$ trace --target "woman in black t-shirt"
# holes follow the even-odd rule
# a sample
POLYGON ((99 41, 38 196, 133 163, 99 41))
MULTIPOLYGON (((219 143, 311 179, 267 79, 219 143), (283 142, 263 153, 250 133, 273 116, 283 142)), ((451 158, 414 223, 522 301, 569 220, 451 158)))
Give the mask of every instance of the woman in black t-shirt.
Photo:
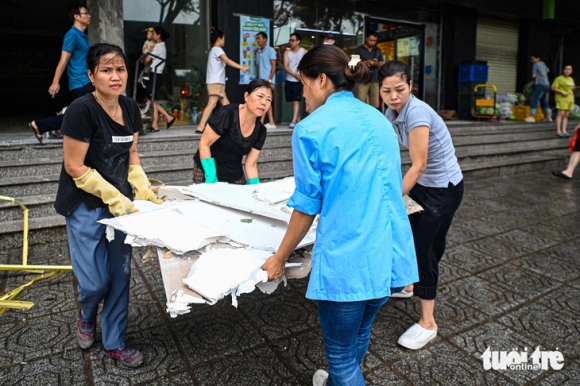
POLYGON ((132 248, 124 243, 125 235, 119 231, 115 231, 114 240, 108 240, 105 233, 106 226, 97 221, 138 211, 132 202, 134 189, 136 199, 162 203, 151 190, 149 182, 141 166, 137 146, 138 133, 142 128, 139 106, 136 102, 123 96, 128 78, 125 57, 120 47, 103 43, 93 45, 88 51, 87 60, 89 77, 95 86, 95 91, 77 99, 67 109, 62 126, 64 158, 55 205, 57 212, 65 216, 72 265, 78 284, 80 310, 76 330, 77 342, 83 350, 91 347, 95 338, 95 322, 99 304, 103 301, 102 316, 102 341, 105 353, 130 367, 139 366, 143 361, 143 355, 137 350, 125 345, 125 335, 128 321, 128 310, 132 248))
POLYGON ((211 117, 200 140, 198 150, 194 156, 193 183, 206 183, 225 182, 237 184, 255 184, 259 183, 257 164, 258 158, 266 138, 266 129, 260 121, 260 117, 269 109, 272 101, 272 88, 267 81, 256 79, 249 84, 244 95, 245 104, 230 104, 222 107, 211 117), (242 168, 242 157, 247 155, 244 168, 242 168))

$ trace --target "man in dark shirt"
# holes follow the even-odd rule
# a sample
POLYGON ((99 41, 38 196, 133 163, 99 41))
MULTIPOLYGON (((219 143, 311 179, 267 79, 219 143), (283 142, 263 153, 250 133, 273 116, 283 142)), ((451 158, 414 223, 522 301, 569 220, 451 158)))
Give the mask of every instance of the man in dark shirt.
POLYGON ((380 49, 376 46, 378 38, 376 32, 372 31, 366 34, 365 39, 365 44, 356 48, 354 54, 359 55, 362 63, 370 67, 371 76, 367 83, 357 83, 353 91, 356 97, 360 100, 373 106, 378 108, 379 98, 378 70, 384 62, 384 57, 380 49))

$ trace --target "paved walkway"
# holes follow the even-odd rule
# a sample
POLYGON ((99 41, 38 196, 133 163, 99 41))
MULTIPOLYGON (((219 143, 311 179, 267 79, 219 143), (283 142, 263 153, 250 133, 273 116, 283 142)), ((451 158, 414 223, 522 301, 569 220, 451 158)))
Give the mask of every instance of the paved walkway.
MULTIPOLYGON (((364 372, 368 385, 579 385, 580 379, 580 186, 579 180, 563 181, 544 173, 466 181, 466 195, 448 237, 448 250, 441 263, 441 282, 436 314, 440 330, 438 338, 421 351, 409 351, 395 344, 398 336, 418 318, 418 300, 391 299, 381 310, 374 325, 370 349, 364 363, 364 372), (562 370, 484 370, 481 354, 489 347, 493 351, 527 350, 530 357, 537 346, 546 351, 561 351, 565 361, 562 370)), ((171 319, 165 312, 164 295, 158 262, 141 262, 142 248, 134 252, 128 343, 141 349, 145 356, 144 366, 134 370, 125 369, 103 354, 100 340, 92 349, 83 351, 77 347, 74 334, 77 313, 75 288, 71 272, 38 284, 23 292, 21 299, 37 303, 30 311, 7 311, 0 319, 0 385, 310 385, 313 371, 326 366, 315 303, 305 299, 306 280, 291 281, 289 286, 271 295, 256 293, 240 296, 238 310, 231 306, 229 297, 214 306, 195 306, 190 314, 171 319)), ((62 264, 68 263, 67 244, 33 245, 29 261, 62 264)), ((0 274, 0 293, 26 281, 30 276, 15 272, 0 274)), ((17 263, 21 250, 0 251, 0 262, 17 263)))

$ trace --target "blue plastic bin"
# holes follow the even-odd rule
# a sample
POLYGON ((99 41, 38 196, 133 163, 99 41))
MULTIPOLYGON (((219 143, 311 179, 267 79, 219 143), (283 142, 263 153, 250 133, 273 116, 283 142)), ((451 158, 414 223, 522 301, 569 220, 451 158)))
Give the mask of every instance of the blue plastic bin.
POLYGON ((486 83, 488 79, 488 71, 489 67, 481 65, 463 65, 459 67, 459 82, 475 82, 486 83))

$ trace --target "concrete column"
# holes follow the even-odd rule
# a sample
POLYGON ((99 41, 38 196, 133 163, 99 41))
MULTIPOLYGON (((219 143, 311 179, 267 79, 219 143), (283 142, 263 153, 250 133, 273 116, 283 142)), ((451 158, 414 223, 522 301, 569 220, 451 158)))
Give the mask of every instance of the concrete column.
POLYGON ((89 41, 91 44, 98 43, 109 43, 117 45, 124 49, 124 45, 123 0, 87 0, 87 6, 91 14, 92 20, 91 24, 88 29, 89 41))

